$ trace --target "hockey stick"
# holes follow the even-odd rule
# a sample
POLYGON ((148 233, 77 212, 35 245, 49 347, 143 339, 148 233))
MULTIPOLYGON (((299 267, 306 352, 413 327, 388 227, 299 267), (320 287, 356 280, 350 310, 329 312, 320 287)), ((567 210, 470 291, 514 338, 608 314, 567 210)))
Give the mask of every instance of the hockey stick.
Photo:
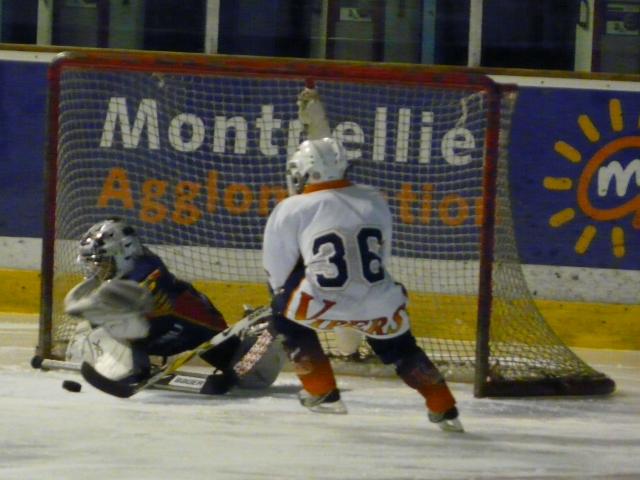
MULTIPOLYGON (((210 375, 197 372, 176 372, 168 374, 156 383, 148 387, 153 388, 171 391, 192 393, 209 395, 213 394, 204 388, 210 375)), ((65 370, 79 373, 81 369, 81 363, 77 363, 51 359, 43 359, 33 368, 39 368, 44 371, 53 370, 65 370)))
POLYGON ((166 377, 173 374, 192 359, 196 355, 221 344, 239 333, 271 315, 271 309, 267 307, 260 307, 224 331, 219 333, 210 340, 191 350, 178 355, 174 360, 159 368, 149 378, 137 383, 127 383, 110 379, 102 375, 88 362, 83 362, 80 370, 83 377, 89 384, 106 393, 121 398, 128 398, 143 390, 156 384, 166 377))
POLYGON ((87 362, 82 363, 80 372, 84 379, 90 384, 96 388, 104 392, 120 398, 128 398, 140 391, 155 384, 166 376, 172 374, 193 358, 197 354, 212 346, 208 341, 190 351, 186 352, 178 356, 171 362, 161 367, 153 374, 146 379, 140 382, 132 384, 110 379, 99 373, 92 365, 87 362))

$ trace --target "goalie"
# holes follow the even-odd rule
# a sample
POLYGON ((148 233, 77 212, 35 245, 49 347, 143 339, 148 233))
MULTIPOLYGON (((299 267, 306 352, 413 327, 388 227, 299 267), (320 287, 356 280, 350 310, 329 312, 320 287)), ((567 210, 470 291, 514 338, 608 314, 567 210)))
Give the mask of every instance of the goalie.
MULTIPOLYGON (((223 316, 207 297, 191 285, 172 274, 160 257, 143 245, 133 228, 118 218, 111 218, 95 224, 81 237, 77 259, 86 278, 68 293, 65 299, 65 313, 81 319, 66 352, 66 360, 76 363, 87 362, 101 375, 110 380, 132 384, 143 382, 153 372, 150 356, 168 357, 192 350, 226 330, 228 326, 223 316)), ((238 374, 234 366, 243 360, 243 355, 250 351, 258 336, 260 325, 254 324, 250 327, 231 336, 215 347, 200 352, 201 358, 215 367, 214 374, 208 378, 202 393, 223 394, 236 385, 249 388, 266 388, 274 382, 282 367, 284 359, 279 342, 274 342, 238 374)), ((270 317, 266 315, 261 321, 265 327, 270 317)))

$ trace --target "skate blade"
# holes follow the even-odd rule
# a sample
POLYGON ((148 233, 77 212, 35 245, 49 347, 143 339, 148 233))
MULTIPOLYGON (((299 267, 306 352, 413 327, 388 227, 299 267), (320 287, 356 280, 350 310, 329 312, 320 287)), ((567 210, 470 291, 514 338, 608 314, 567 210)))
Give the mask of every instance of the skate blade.
POLYGON ((450 432, 463 433, 464 429, 459 419, 458 418, 449 420, 445 419, 435 424, 443 431, 450 432))
POLYGON ((315 413, 346 414, 347 410, 346 406, 340 398, 339 391, 335 390, 323 396, 312 396, 303 390, 298 395, 300 403, 309 410, 315 413))

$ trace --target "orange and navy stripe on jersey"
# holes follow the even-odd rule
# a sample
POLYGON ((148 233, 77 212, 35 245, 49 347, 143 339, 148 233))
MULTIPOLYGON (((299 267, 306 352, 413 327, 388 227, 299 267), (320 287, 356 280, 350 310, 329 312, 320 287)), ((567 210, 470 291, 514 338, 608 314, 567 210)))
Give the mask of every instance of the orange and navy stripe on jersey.
POLYGON ((223 316, 206 296, 197 290, 188 282, 179 279, 170 272, 160 257, 145 248, 145 254, 136 258, 134 268, 125 278, 137 281, 151 292, 154 300, 154 309, 145 315, 149 321, 150 329, 148 337, 140 342, 149 355, 170 355, 196 347, 227 327, 223 316))

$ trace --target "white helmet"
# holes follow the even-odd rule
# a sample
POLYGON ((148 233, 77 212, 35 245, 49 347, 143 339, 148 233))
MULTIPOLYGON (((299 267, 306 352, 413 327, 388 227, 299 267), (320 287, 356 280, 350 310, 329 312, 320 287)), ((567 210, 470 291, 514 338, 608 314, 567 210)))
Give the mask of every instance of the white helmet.
POLYGON ((84 268, 86 277, 98 275, 103 279, 121 278, 133 269, 135 258, 145 251, 133 228, 118 218, 111 218, 95 224, 81 237, 77 262, 84 268))
POLYGON ((301 193, 306 185, 342 179, 348 166, 346 151, 340 142, 332 138, 324 138, 320 140, 307 140, 301 143, 297 150, 287 163, 287 183, 290 196, 301 193))

